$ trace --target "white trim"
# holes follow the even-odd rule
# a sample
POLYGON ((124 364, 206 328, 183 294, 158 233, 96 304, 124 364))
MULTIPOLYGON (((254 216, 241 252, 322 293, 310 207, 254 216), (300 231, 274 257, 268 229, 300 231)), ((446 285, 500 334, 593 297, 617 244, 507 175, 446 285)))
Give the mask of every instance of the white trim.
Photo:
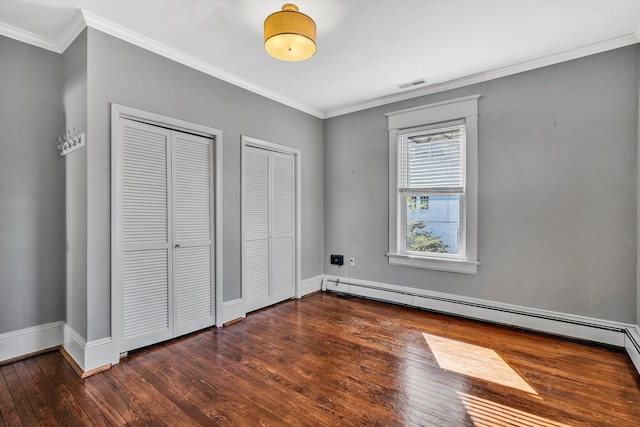
POLYGON ((388 120, 389 141, 388 176, 389 184, 388 189, 389 205, 388 242, 389 246, 387 255, 389 265, 429 269, 467 274, 476 274, 478 265, 477 248, 477 221, 478 211, 477 207, 478 175, 478 103, 481 95, 478 94, 386 113, 388 120), (405 253, 404 245, 404 208, 398 193, 398 137, 405 129, 452 121, 464 118, 466 134, 464 207, 461 211, 460 226, 463 229, 460 254, 464 254, 464 259, 456 259, 432 256, 415 256, 405 253))
POLYGON ((246 316, 244 301, 240 298, 225 302, 223 302, 222 307, 222 323, 226 323, 234 320, 247 317, 246 316))
MULTIPOLYGON (((215 283, 214 288, 215 310, 215 325, 219 327, 223 326, 223 288, 223 255, 222 200, 222 153, 223 131, 207 126, 193 123, 113 103, 111 103, 111 153, 112 159, 117 157, 120 146, 117 142, 121 137, 121 119, 126 118, 137 120, 148 124, 168 127, 174 130, 197 134, 214 139, 215 161, 216 168, 214 172, 215 186, 216 191, 214 212, 215 234, 214 238, 215 252, 215 283)), ((120 248, 119 235, 121 227, 119 216, 112 212, 118 209, 120 203, 116 189, 119 189, 120 163, 112 160, 111 173, 111 269, 112 284, 111 289, 111 323, 112 339, 111 352, 112 358, 110 363, 115 364, 119 363, 123 339, 121 335, 122 325, 121 286, 113 286, 114 278, 119 277, 120 266, 120 248)))
POLYGON ((477 268, 480 262, 461 259, 437 258, 414 256, 401 254, 387 253, 388 259, 390 265, 399 266, 418 268, 430 269, 434 270, 469 274, 477 274, 477 268))
POLYGON ((88 372, 112 363, 112 341, 111 337, 104 338, 88 342, 76 331, 66 323, 63 326, 64 337, 62 345, 66 351, 72 358, 83 372, 88 372))
POLYGON ((113 348, 111 337, 101 339, 88 342, 85 346, 85 354, 84 352, 85 362, 84 371, 88 372, 101 367, 111 364, 113 348))
POLYGON ((388 118, 388 130, 408 128, 436 123, 458 120, 470 116, 476 116, 478 113, 478 101, 482 94, 475 94, 469 96, 461 97, 399 110, 385 113, 388 118))
POLYGON ((640 326, 630 326, 626 331, 624 346, 627 352, 638 372, 640 373, 640 326))
MULTIPOLYGON (((640 374, 640 327, 621 323, 471 298, 363 280, 324 275, 308 278, 303 282, 316 284, 320 279, 322 290, 344 293, 441 312, 448 314, 515 326, 573 338, 578 338, 625 348, 636 369, 640 374)), ((67 352, 85 372, 110 364, 113 350, 111 338, 104 338, 87 343, 79 334, 64 322, 59 321, 51 323, 0 334, 0 363, 9 360, 41 351, 63 346, 67 352)), ((223 318, 225 322, 245 317, 244 304, 241 298, 223 303, 224 314, 223 318)))
POLYGON ((63 53, 81 32, 87 27, 92 28, 139 47, 226 82, 313 116, 323 119, 325 114, 316 108, 269 90, 180 51, 100 17, 88 11, 81 9, 71 22, 67 31, 57 40, 50 39, 7 24, 0 21, 0 34, 19 41, 58 53, 63 53))
POLYGON ((55 348, 62 346, 82 370, 86 372, 111 363, 111 338, 104 338, 87 343, 81 335, 63 321, 50 323, 6 333, 0 335, 0 362, 55 348))
POLYGON ((0 334, 0 362, 60 346, 63 342, 63 322, 60 321, 51 323, 40 325, 6 333, 0 334))
POLYGON ((57 53, 63 53, 59 49, 59 45, 56 40, 51 39, 25 30, 0 21, 0 35, 28 44, 57 53))
POLYGON ((83 371, 88 371, 85 368, 85 349, 87 344, 85 339, 76 331, 72 327, 65 323, 63 326, 63 330, 64 336, 62 345, 69 355, 83 371))
POLYGON ((215 250, 215 279, 216 283, 215 290, 215 323, 217 327, 222 327, 224 322, 223 319, 223 241, 223 187, 222 183, 223 175, 223 165, 222 160, 223 154, 222 150, 223 134, 220 130, 214 145, 215 165, 215 204, 214 208, 215 216, 215 234, 214 238, 215 250))
POLYGON ((324 118, 326 119, 406 100, 437 93, 492 80, 568 61, 631 45, 640 42, 640 27, 636 32, 627 34, 614 38, 589 45, 513 65, 482 72, 456 79, 435 84, 422 88, 382 97, 365 102, 330 110, 324 112, 324 118))
POLYGON ((111 364, 112 341, 111 337, 104 338, 88 342, 85 341, 80 334, 66 323, 62 326, 64 336, 62 345, 66 351, 72 358, 83 372, 88 372, 101 367, 111 364))
POLYGON ((179 63, 224 81, 298 110, 320 118, 324 118, 324 113, 310 106, 257 85, 194 57, 135 32, 84 10, 82 12, 87 26, 95 29, 179 63))
POLYGON ((322 287, 324 275, 320 275, 312 277, 302 280, 300 288, 300 297, 310 294, 314 292, 320 291, 322 287))
MULTIPOLYGON (((325 279, 327 291, 334 291, 417 307, 453 315, 512 326, 573 338, 621 347, 625 347, 625 338, 627 331, 637 327, 623 323, 569 314, 462 296, 384 283, 326 275, 325 279)), ((640 336, 638 336, 638 342, 640 346, 640 336)))
POLYGON ((381 97, 376 99, 330 110, 324 112, 314 107, 261 87, 196 58, 176 50, 84 10, 80 10, 69 26, 68 30, 56 41, 5 23, 0 22, 0 35, 11 38, 58 53, 63 53, 85 27, 90 27, 155 53, 239 87, 290 107, 322 119, 326 119, 397 102, 471 85, 568 61, 627 46, 640 42, 640 26, 635 32, 570 50, 524 62, 479 73, 413 90, 381 97))
MULTIPOLYGON (((294 156, 295 180, 295 271, 295 290, 294 295, 297 299, 302 297, 301 290, 301 256, 302 248, 301 237, 302 233, 301 224, 301 212, 302 164, 302 150, 295 148, 270 142, 241 134, 241 165, 244 164, 245 147, 250 146, 287 154, 294 156)), ((245 240, 244 233, 241 228, 241 260, 244 261, 244 256, 245 240)), ((241 268, 242 281, 241 290, 243 296, 246 292, 244 277, 244 264, 241 268)), ((244 172, 241 171, 241 188, 243 185, 244 172)), ((241 218, 244 218, 244 206, 241 206, 241 218)))
POLYGON ((71 21, 66 27, 66 31, 56 40, 45 37, 22 29, 0 21, 0 34, 7 37, 38 47, 60 54, 62 54, 86 27, 86 24, 81 11, 78 11, 71 21))
POLYGON ((67 29, 57 41, 57 53, 63 53, 69 47, 82 32, 86 27, 86 25, 82 10, 79 10, 75 15, 72 20, 67 26, 67 29))

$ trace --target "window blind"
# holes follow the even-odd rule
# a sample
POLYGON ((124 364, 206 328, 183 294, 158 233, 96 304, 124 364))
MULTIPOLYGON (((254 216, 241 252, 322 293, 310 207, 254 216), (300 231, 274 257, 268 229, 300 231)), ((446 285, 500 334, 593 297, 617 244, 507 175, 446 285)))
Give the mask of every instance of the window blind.
POLYGON ((464 193, 465 177, 465 125, 460 123, 455 125, 446 125, 434 128, 405 133, 399 136, 399 177, 398 188, 399 192, 409 195, 430 194, 460 194, 464 193))

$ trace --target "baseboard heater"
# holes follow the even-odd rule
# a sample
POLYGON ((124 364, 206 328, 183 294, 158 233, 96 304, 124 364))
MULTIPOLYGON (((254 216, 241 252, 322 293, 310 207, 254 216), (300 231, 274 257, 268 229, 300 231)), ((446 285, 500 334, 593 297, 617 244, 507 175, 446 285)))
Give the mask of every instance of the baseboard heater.
POLYGON ((640 349, 639 344, 632 336, 628 329, 630 325, 568 314, 560 313, 466 297, 461 297, 413 288, 375 283, 329 276, 323 279, 322 290, 351 295, 418 308, 441 313, 485 321, 573 338, 621 347, 625 347, 625 336, 628 336, 633 345, 640 349))

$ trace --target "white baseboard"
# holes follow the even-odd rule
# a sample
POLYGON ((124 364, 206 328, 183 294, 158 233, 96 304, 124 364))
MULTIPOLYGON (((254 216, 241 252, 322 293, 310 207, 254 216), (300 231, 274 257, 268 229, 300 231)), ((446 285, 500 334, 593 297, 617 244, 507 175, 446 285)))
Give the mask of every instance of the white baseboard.
POLYGON ((19 358, 50 349, 54 349, 62 346, 69 355, 85 373, 110 364, 109 357, 111 353, 111 338, 106 338, 87 343, 73 328, 61 321, 52 323, 46 324, 11 332, 0 335, 0 363, 6 361, 19 358))
POLYGON ((310 294, 314 292, 320 291, 322 286, 324 275, 319 275, 314 277, 308 278, 301 281, 300 292, 300 297, 310 294))
POLYGON ((111 364, 112 348, 112 340, 110 337, 87 342, 72 328, 67 324, 63 324, 64 336, 63 347, 76 363, 83 372, 88 372, 111 364))
POLYGON ((111 337, 95 340, 88 342, 85 347, 85 364, 84 371, 87 372, 103 367, 106 365, 111 365, 113 349, 112 348, 112 341, 111 337))
POLYGON ((246 317, 245 305, 241 298, 233 300, 227 302, 223 302, 222 306, 223 310, 223 324, 231 321, 246 317))
MULTIPOLYGON (((389 284, 334 276, 324 276, 323 289, 422 308, 449 314, 502 324, 573 338, 581 339, 603 344, 625 347, 626 331, 635 326, 622 323, 503 303, 389 284)), ((640 335, 636 343, 640 347, 640 335)))
POLYGON ((85 350, 86 342, 83 337, 70 326, 64 323, 63 327, 64 337, 62 345, 71 358, 75 361, 79 368, 85 371, 85 350))
MULTIPOLYGON (((240 298, 222 303, 222 314, 223 324, 234 320, 241 319, 246 317, 246 308, 244 302, 241 298, 240 298)), ((322 286, 324 275, 320 275, 302 280, 300 284, 299 295, 301 297, 320 290, 322 286)))
POLYGON ((633 326, 626 329, 625 344, 625 348, 628 354, 639 373, 640 373, 640 326, 633 326))
POLYGON ((0 335, 0 363, 6 361, 60 346, 63 341, 63 322, 59 321, 1 334, 0 335))

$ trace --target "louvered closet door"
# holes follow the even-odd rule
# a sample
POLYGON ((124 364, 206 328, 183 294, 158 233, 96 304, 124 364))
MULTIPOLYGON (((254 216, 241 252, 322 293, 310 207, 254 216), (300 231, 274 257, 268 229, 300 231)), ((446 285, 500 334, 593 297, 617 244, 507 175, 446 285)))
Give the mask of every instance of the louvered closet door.
POLYGON ((243 156, 243 223, 244 245, 243 262, 244 300, 247 313, 270 304, 270 237, 270 157, 268 151, 251 147, 246 147, 243 156))
POLYGON ((295 189, 294 173, 295 161, 293 155, 276 152, 249 146, 245 146, 243 154, 243 262, 244 299, 247 312, 255 310, 293 297, 295 292, 295 189))
POLYGON ((293 155, 274 152, 271 155, 272 164, 271 185, 272 190, 271 211, 272 216, 271 227, 271 304, 293 297, 295 291, 294 282, 295 229, 294 159, 293 155))
POLYGON ((170 131, 160 128, 124 119, 121 161, 121 242, 122 252, 121 256, 122 320, 123 351, 134 349, 171 338, 173 334, 171 316, 171 292, 169 279, 171 274, 171 249, 170 186, 169 166, 171 161, 170 131))
POLYGON ((213 199, 213 181, 212 176, 213 154, 213 140, 188 134, 173 132, 174 153, 173 157, 174 171, 174 235, 175 319, 175 335, 182 335, 212 325, 214 321, 214 305, 212 284, 214 275, 212 259, 213 199))
POLYGON ((119 210, 113 214, 120 216, 120 260, 120 274, 122 325, 122 352, 142 347, 214 325, 214 301, 213 204, 214 197, 213 140, 134 121, 123 118, 122 138, 119 157, 115 161, 119 162, 120 184, 115 190, 121 199, 119 210))

